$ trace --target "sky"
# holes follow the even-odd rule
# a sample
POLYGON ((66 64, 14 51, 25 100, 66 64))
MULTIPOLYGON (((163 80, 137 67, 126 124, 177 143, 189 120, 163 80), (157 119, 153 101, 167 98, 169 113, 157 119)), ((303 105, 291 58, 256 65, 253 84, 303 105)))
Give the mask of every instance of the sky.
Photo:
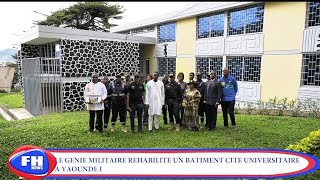
MULTIPOLYGON (((38 13, 49 15, 53 12, 57 10, 69 7, 71 5, 77 2, 0 2, 0 20, 1 24, 0 43, 0 50, 8 48, 16 47, 19 42, 19 38, 23 32, 29 30, 33 25, 33 20, 44 20, 45 16, 38 13)), ((155 16, 189 7, 199 2, 111 2, 111 4, 118 4, 122 6, 125 11, 122 15, 124 17, 120 20, 113 21, 111 22, 120 25, 150 17, 155 16)))

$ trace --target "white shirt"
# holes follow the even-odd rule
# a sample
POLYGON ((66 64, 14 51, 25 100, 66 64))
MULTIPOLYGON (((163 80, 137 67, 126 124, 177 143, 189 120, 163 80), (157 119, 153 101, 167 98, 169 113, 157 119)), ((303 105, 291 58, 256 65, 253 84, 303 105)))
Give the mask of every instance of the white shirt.
POLYGON ((163 82, 158 80, 157 82, 154 82, 154 80, 150 80, 147 84, 146 91, 145 100, 145 104, 149 105, 149 115, 155 115, 153 114, 160 115, 162 114, 162 106, 164 105, 165 97, 164 90, 164 86, 163 82))
POLYGON ((104 105, 103 101, 107 98, 107 90, 104 84, 100 82, 95 83, 91 82, 85 86, 84 95, 86 100, 87 106, 87 110, 91 111, 104 110, 104 105), (89 104, 89 101, 95 101, 91 104, 89 104))

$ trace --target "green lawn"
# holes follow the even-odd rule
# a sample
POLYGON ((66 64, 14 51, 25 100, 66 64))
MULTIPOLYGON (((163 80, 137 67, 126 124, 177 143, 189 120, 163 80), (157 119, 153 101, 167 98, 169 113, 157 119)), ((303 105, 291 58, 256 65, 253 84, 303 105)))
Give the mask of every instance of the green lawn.
POLYGON ((20 108, 24 107, 23 100, 23 93, 21 92, 16 92, 12 93, 0 93, 0 104, 6 107, 7 108, 20 108))
MULTIPOLYGON (((88 112, 70 112, 72 113, 55 114, 32 118, 27 120, 13 121, 6 121, 0 118, 0 173, 9 179, 14 177, 6 167, 5 163, 9 155, 18 147, 26 144, 39 146, 45 148, 55 147, 56 148, 86 148, 90 147, 103 148, 134 148, 138 147, 145 148, 151 147, 164 148, 192 148, 196 147, 217 148, 277 148, 286 149, 288 145, 296 142, 307 136, 310 132, 319 129, 320 125, 320 121, 316 119, 285 117, 250 115, 236 115, 238 125, 237 129, 224 129, 221 115, 218 116, 217 130, 213 131, 193 132, 183 129, 179 132, 168 130, 168 126, 163 125, 161 120, 160 132, 155 132, 149 133, 144 126, 144 133, 123 133, 118 122, 117 126, 117 131, 113 133, 108 130, 101 134, 96 132, 92 134, 87 134, 88 124, 88 112)), ((130 124, 128 122, 127 126, 129 131, 130 124)))

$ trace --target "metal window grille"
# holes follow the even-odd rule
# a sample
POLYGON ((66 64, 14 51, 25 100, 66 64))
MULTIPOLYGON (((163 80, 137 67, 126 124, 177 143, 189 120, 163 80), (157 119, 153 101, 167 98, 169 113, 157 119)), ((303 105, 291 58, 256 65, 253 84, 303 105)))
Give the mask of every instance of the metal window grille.
POLYGON ((203 38, 214 37, 223 36, 224 34, 224 14, 222 13, 223 14, 218 14, 200 17, 198 17, 197 22, 197 38, 203 38))
POLYGON ((51 43, 40 45, 39 46, 39 54, 41 58, 41 67, 40 67, 43 74, 46 74, 53 73, 60 74, 57 72, 60 72, 60 61, 52 61, 51 59, 55 58, 56 54, 55 52, 56 52, 55 46, 57 42, 53 42, 55 43, 51 43), (58 71, 53 71, 53 69, 55 69, 58 71))
POLYGON ((255 82, 260 82, 261 61, 261 56, 228 56, 227 59, 227 66, 230 71, 230 74, 235 77, 238 81, 255 82))
POLYGON ((215 70, 217 75, 217 78, 220 78, 222 74, 222 69, 223 57, 221 56, 217 56, 215 57, 205 57, 197 58, 197 72, 201 72, 202 74, 202 78, 206 78, 206 74, 207 75, 213 70, 215 70))
POLYGON ((258 5, 260 6, 256 6, 238 10, 232 11, 228 13, 228 35, 235 35, 240 34, 251 33, 262 32, 263 30, 263 25, 264 9, 264 5, 258 5))
POLYGON ((306 21, 306 27, 319 26, 320 26, 320 2, 307 2, 307 6, 306 21))
POLYGON ((301 74, 301 85, 318 86, 320 86, 320 54, 303 54, 303 58, 301 74))
POLYGON ((176 23, 168 23, 170 24, 159 25, 158 28, 158 43, 167 42, 171 42, 175 41, 176 31, 176 23))
POLYGON ((173 73, 171 74, 175 74, 176 66, 176 59, 174 58, 158 58, 158 64, 159 76, 162 76, 167 75, 173 73))

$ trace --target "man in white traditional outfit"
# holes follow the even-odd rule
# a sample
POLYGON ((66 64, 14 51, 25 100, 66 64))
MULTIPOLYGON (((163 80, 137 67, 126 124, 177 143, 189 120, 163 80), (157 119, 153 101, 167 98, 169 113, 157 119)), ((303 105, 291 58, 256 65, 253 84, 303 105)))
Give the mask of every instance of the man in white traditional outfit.
POLYGON ((159 130, 159 118, 162 113, 162 107, 164 106, 165 96, 164 90, 164 86, 163 82, 158 80, 158 72, 155 72, 153 75, 153 80, 151 80, 147 83, 146 90, 145 100, 145 104, 148 109, 149 116, 148 123, 148 128, 151 133, 152 130, 153 116, 155 116, 155 129, 158 130, 159 130))
POLYGON ((103 132, 102 123, 102 116, 104 108, 104 101, 107 97, 107 92, 106 88, 104 84, 100 82, 98 82, 98 75, 93 73, 92 78, 92 82, 88 83, 85 87, 84 96, 85 96, 85 100, 87 104, 87 109, 89 112, 89 118, 90 116, 89 123, 89 133, 92 133, 94 129, 94 124, 95 114, 97 114, 97 130, 101 133, 103 132))

